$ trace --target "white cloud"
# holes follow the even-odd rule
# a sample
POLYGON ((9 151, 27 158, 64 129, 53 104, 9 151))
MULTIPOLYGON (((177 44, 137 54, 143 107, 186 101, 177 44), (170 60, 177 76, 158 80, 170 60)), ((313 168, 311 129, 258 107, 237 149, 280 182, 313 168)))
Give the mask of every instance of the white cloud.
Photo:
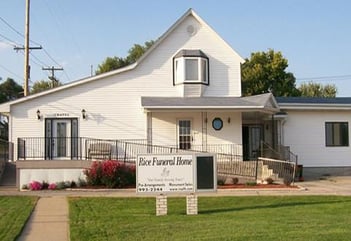
POLYGON ((0 51, 9 49, 13 48, 11 44, 5 42, 1 42, 0 40, 0 51))

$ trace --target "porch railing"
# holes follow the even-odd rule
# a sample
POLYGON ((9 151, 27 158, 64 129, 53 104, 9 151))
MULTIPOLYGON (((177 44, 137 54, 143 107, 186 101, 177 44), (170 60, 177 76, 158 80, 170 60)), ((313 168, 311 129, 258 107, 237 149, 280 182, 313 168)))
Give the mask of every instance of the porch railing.
POLYGON ((17 156, 18 160, 39 160, 62 159, 82 160, 91 159, 104 159, 125 160, 130 159, 134 152, 138 152, 135 148, 138 144, 146 145, 147 140, 141 139, 111 140, 81 137, 61 138, 57 137, 57 138, 26 137, 24 138, 18 138, 17 143, 17 156))
POLYGON ((294 182, 295 179, 296 169, 298 162, 298 156, 292 152, 291 152, 289 147, 280 145, 277 150, 273 148, 265 142, 261 142, 261 151, 260 149, 261 154, 259 160, 262 164, 266 166, 276 174, 278 179, 280 178, 286 181, 294 182))
POLYGON ((80 137, 78 138, 18 138, 17 154, 19 160, 39 160, 62 159, 92 160, 99 159, 104 160, 109 159, 127 162, 135 162, 138 154, 146 153, 165 154, 195 152, 208 152, 216 155, 218 173, 222 175, 237 175, 256 179, 262 176, 262 165, 266 165, 275 172, 277 172, 279 177, 283 178, 288 175, 295 176, 291 171, 295 172, 295 165, 298 158, 289 151, 289 160, 280 162, 272 159, 285 160, 273 149, 269 149, 265 145, 265 151, 261 152, 264 159, 249 161, 243 161, 242 149, 242 145, 232 144, 193 145, 191 149, 186 150, 180 149, 176 146, 149 145, 145 139, 110 140, 80 137), (295 157, 296 161, 290 161, 295 157))

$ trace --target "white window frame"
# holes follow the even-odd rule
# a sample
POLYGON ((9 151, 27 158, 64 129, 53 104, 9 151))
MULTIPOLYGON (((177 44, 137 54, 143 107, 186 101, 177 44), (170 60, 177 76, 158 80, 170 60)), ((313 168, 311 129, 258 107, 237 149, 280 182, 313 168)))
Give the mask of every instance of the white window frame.
POLYGON ((175 85, 179 84, 188 83, 196 83, 208 85, 209 83, 209 62, 207 58, 201 57, 180 57, 174 59, 174 83, 175 85), (186 71, 187 69, 186 60, 197 60, 198 68, 197 73, 198 71, 198 79, 186 79, 186 71), (203 62, 205 62, 205 70, 203 70, 203 62), (205 73, 205 75, 202 74, 205 73))
POLYGON ((177 148, 184 150, 187 150, 192 148, 193 142, 193 120, 190 118, 180 118, 182 119, 177 119, 177 148), (180 127, 181 129, 180 124, 181 121, 186 121, 190 123, 189 130, 190 131, 188 134, 182 133, 181 134, 180 127), (181 141, 181 137, 189 137, 189 141, 187 142, 181 141), (189 146, 184 146, 187 144, 189 144, 189 146), (183 144, 183 147, 181 147, 181 144, 183 144))

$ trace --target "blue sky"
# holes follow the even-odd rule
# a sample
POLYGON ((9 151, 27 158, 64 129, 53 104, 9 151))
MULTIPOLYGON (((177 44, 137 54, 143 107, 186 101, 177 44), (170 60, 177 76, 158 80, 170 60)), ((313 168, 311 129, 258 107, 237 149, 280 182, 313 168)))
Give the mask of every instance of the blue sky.
MULTIPOLYGON (((54 73, 64 83, 90 76, 92 65, 94 69, 108 56, 125 57, 129 48, 134 44, 156 39, 161 35, 180 17, 191 7, 226 41, 244 58, 248 58, 252 52, 265 51, 270 48, 282 52, 289 62, 289 71, 293 73, 297 79, 297 84, 311 80, 325 84, 335 84, 338 89, 338 96, 351 96, 351 1, 345 0, 265 0, 224 0, 220 1, 200 0, 179 0, 175 1, 159 0, 140 1, 100 0, 31 0, 31 27, 30 32, 31 46, 37 46, 36 43, 41 44, 45 50, 32 50, 31 61, 31 85, 35 80, 46 79, 49 73, 40 68, 61 65, 65 70, 54 73)), ((23 45, 24 39, 9 27, 6 22, 19 32, 24 34, 25 0, 0 0, 0 77, 4 80, 8 77, 14 78, 18 83, 23 84, 23 53, 14 51, 12 45, 23 45)))

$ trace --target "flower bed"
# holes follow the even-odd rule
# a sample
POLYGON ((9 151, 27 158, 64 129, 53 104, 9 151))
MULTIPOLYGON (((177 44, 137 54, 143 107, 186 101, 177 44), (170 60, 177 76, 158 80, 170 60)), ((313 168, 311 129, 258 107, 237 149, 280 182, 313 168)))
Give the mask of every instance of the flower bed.
POLYGON ((69 188, 129 188, 131 187, 135 188, 136 174, 136 170, 135 165, 130 164, 126 164, 122 162, 113 160, 108 160, 104 161, 94 161, 90 168, 84 170, 84 174, 86 175, 86 179, 79 179, 77 182, 73 181, 64 181, 53 183, 49 183, 45 181, 40 182, 36 180, 34 180, 27 185, 23 185, 22 188, 24 190, 39 191, 37 190, 59 190, 69 188))

